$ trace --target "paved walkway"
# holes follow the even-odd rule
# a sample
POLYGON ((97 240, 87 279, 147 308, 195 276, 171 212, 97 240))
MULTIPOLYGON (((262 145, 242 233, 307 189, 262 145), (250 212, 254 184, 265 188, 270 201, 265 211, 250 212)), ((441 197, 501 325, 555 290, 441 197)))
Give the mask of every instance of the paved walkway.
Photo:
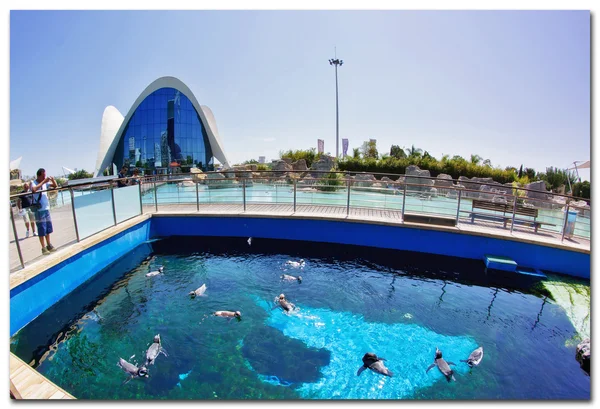
MULTIPOLYGON (((304 218, 308 217, 341 220, 363 221, 403 226, 402 225, 449 231, 457 231, 479 235, 513 239, 581 251, 590 251, 590 241, 582 238, 566 239, 561 242, 561 234, 542 230, 535 234, 532 228, 516 225, 513 232, 498 223, 477 220, 473 224, 469 219, 461 218, 458 227, 447 227, 428 224, 402 223, 401 211, 385 209, 351 207, 348 216, 346 206, 314 205, 298 205, 294 213, 293 204, 247 204, 245 213, 242 204, 217 204, 200 204, 198 212, 196 204, 179 204, 159 205, 159 213, 192 213, 226 215, 267 215, 304 218)), ((71 206, 67 205, 51 210, 54 232, 51 236, 51 242, 57 249, 76 242, 76 237, 71 206)), ((25 239, 25 226, 21 217, 14 213, 16 229, 24 261, 27 265, 46 256, 42 256, 39 238, 31 236, 25 239)), ((14 237, 12 226, 9 226, 9 256, 11 273, 21 268, 14 237)), ((155 205, 143 205, 144 213, 155 213, 155 205)))

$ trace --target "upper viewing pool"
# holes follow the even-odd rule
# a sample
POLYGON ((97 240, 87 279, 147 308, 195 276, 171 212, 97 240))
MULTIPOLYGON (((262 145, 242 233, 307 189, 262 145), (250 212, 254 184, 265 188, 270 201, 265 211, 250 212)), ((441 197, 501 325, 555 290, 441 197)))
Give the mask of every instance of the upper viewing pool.
MULTIPOLYGON (((11 338, 11 351, 77 399, 590 399, 591 382, 574 358, 578 333, 567 315, 541 283, 485 273, 482 261, 355 246, 255 238, 249 244, 246 238, 206 237, 172 237, 144 244, 107 267, 36 318, 11 338), (131 379, 117 364, 120 358, 139 366, 145 363, 146 353, 159 333, 164 350, 147 369, 149 377, 131 379), (368 370, 357 376, 367 351, 387 359, 383 363, 394 375, 389 378, 368 370), (448 382, 437 367, 426 371, 433 362, 437 346, 453 364, 455 381, 448 382), (480 364, 472 369, 464 362, 472 351, 481 346, 485 354, 480 364), (274 299, 281 294, 298 308, 288 313, 276 307, 274 299), (213 316, 213 311, 241 311, 241 320, 213 316), (206 284, 205 296, 193 298, 188 294, 206 284), (302 277, 302 282, 281 280, 282 274, 302 277), (305 264, 300 270, 285 263, 302 259, 305 264), (160 266, 165 267, 161 275, 145 276, 160 266)), ((561 282, 562 277, 549 277, 550 281, 561 282)))

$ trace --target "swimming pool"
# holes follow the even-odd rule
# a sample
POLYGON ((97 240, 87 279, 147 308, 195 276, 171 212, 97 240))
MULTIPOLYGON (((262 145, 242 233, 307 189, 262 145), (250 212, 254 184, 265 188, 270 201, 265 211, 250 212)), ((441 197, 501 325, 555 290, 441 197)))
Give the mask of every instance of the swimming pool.
MULTIPOLYGON (((406 212, 433 214, 456 217, 458 202, 457 198, 448 198, 442 195, 424 201, 418 194, 408 194, 405 200, 400 191, 392 189, 369 190, 365 188, 352 188, 350 193, 350 206, 386 209, 401 210, 404 204, 406 212)), ((143 196, 143 204, 148 205, 154 205, 157 200, 157 205, 196 203, 196 199, 200 204, 213 203, 242 203, 243 195, 241 186, 233 187, 226 187, 222 185, 217 188, 210 188, 206 185, 199 184, 197 193, 195 185, 182 185, 175 183, 167 183, 157 187, 156 200, 153 190, 146 192, 143 196)), ((256 183, 246 187, 245 199, 247 203, 292 204, 294 200, 293 185, 279 184, 256 183)), ((337 191, 325 192, 305 187, 298 186, 296 194, 296 204, 301 205, 318 205, 347 206, 348 193, 346 188, 341 188, 337 191)), ((564 225, 564 214, 561 210, 539 209, 537 221, 551 223, 543 228, 556 233, 561 233, 564 225)), ((591 225, 589 216, 581 214, 576 219, 574 234, 589 239, 591 225)), ((472 209, 472 200, 468 198, 463 198, 460 203, 460 217, 465 218, 472 209)), ((494 214, 495 212, 478 209, 478 212, 494 214)), ((519 218, 532 220, 531 217, 519 216, 519 218)))
POLYGON ((566 314, 543 290, 531 283, 516 283, 484 274, 481 261, 356 246, 254 238, 250 247, 244 237, 170 237, 139 246, 62 299, 12 337, 10 350, 79 399, 590 399, 590 381, 575 362, 573 340, 577 335, 566 314), (139 364, 155 334, 159 333, 168 356, 159 356, 147 379, 135 379, 124 385, 126 374, 115 365, 120 357, 139 364), (363 354, 370 351, 387 358, 386 365, 396 375, 390 379, 368 371, 356 376, 363 354), (438 346, 446 359, 456 362, 456 382, 448 383, 436 369, 426 372, 438 346), (305 269, 284 272, 304 277, 302 283, 284 283, 279 278, 286 260, 306 259, 305 269), (283 292, 300 310, 287 316, 279 309, 271 309, 273 298, 283 292), (480 344, 486 353, 481 365, 471 370, 460 361, 480 344), (209 315, 215 310, 240 310, 244 316, 238 323, 209 315), (208 297, 190 299, 186 294, 206 282, 208 297), (148 279, 145 274, 159 265, 165 266, 164 274, 148 279))

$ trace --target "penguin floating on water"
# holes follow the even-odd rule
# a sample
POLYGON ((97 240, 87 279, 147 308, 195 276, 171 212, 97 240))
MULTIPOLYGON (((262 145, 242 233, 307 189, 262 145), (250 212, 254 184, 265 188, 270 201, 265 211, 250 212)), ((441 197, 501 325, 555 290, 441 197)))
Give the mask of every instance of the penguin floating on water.
POLYGON ((390 377, 394 375, 383 363, 386 359, 382 357, 378 357, 375 353, 367 353, 362 357, 363 364, 357 372, 357 376, 361 375, 364 370, 369 369, 375 373, 390 377))
POLYGON ((479 347, 470 354, 467 360, 461 360, 461 362, 465 362, 466 363, 472 368, 479 365, 483 357, 483 347, 479 347))
POLYGON ((302 277, 300 276, 297 277, 285 274, 282 274, 280 278, 285 281, 291 281, 289 282, 298 281, 300 284, 302 281, 302 277))
POLYGON ((441 373, 447 378, 448 382, 452 380, 457 381, 454 377, 453 372, 449 365, 457 365, 450 361, 445 361, 442 356, 442 352, 436 347, 436 353, 434 363, 427 368, 426 373, 435 366, 437 366, 441 373))
POLYGON ((154 338, 153 344, 149 347, 146 353, 146 365, 153 365, 155 360, 161 352, 164 356, 168 356, 166 352, 162 347, 161 339, 158 333, 154 338))
POLYGON ((146 277, 152 277, 158 275, 162 273, 164 268, 163 266, 159 266, 157 271, 151 271, 151 272, 146 274, 146 277))
POLYGON ((194 291, 192 291, 188 294, 193 298, 201 296, 202 296, 206 297, 205 292, 207 288, 205 283, 203 285, 194 291))
POLYGON ((121 357, 116 365, 123 369, 130 377, 124 382, 124 384, 128 383, 131 379, 138 377, 149 377, 146 366, 142 366, 138 368, 137 366, 126 361, 121 357))

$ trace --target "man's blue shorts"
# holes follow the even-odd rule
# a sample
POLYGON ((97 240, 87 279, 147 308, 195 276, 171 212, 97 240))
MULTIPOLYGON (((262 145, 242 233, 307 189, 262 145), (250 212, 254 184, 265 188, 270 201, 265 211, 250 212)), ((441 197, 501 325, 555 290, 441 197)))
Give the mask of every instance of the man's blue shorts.
POLYGON ((53 232, 53 228, 50 214, 50 210, 38 210, 35 212, 36 224, 38 230, 38 234, 40 237, 45 236, 53 232))

